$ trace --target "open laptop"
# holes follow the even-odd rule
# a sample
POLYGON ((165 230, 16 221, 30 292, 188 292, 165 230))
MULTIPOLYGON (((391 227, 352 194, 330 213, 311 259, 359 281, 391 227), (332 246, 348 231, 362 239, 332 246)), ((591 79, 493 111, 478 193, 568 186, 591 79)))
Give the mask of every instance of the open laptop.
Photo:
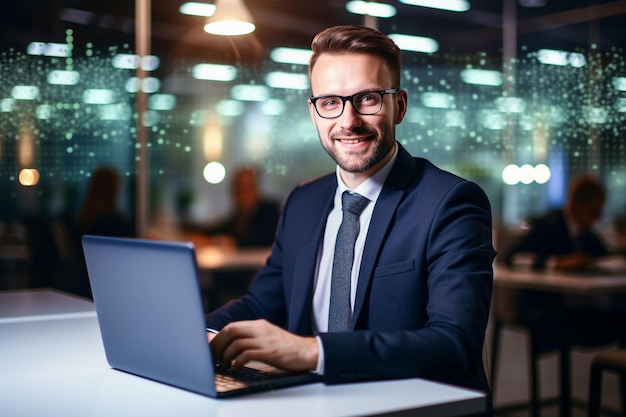
POLYGON ((207 339, 201 291, 199 283, 194 247, 191 243, 104 237, 86 235, 81 239, 107 361, 112 368, 212 397, 223 397, 296 385, 320 380, 319 376, 312 373, 289 373, 266 366, 256 369, 246 367, 239 372, 214 363, 207 339))

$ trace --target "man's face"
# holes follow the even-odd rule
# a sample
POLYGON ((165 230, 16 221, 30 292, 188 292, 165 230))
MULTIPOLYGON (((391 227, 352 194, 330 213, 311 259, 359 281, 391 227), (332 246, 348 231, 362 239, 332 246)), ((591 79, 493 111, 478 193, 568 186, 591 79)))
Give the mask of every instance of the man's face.
POLYGON ((601 217, 604 208, 605 202, 603 198, 593 198, 593 199, 575 204, 570 207, 570 211, 575 220, 580 228, 584 230, 591 230, 601 217))
MULTIPOLYGON (((356 112, 352 104, 348 101, 341 116, 331 119, 324 119, 317 114, 313 105, 309 102, 310 115, 317 129, 321 144, 339 166, 342 178, 347 185, 353 188, 378 170, 389 158, 395 142, 395 124, 400 123, 405 115, 407 104, 407 96, 405 91, 383 95, 383 106, 379 113, 372 115, 362 115, 356 112)), ((382 59, 372 55, 357 53, 333 54, 326 53, 319 56, 311 74, 311 88, 314 96, 324 96, 328 95, 349 96, 360 92, 389 89, 399 87, 392 84, 392 75, 382 59)))

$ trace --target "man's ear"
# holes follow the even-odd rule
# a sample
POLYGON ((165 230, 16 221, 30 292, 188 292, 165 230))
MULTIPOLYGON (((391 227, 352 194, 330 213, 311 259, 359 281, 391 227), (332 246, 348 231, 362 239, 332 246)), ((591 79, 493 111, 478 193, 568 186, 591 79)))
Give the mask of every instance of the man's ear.
POLYGON ((397 110, 395 122, 397 124, 401 123, 405 116, 407 111, 408 105, 408 94, 406 90, 400 90, 397 94, 397 110))

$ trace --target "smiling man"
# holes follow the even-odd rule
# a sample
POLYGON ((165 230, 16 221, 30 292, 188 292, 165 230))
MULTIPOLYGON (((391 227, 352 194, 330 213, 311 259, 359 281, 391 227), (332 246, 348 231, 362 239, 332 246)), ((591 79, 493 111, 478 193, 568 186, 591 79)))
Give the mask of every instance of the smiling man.
POLYGON ((476 184, 439 169, 425 159, 411 156, 395 139, 395 126, 404 120, 409 96, 400 86, 401 62, 400 50, 384 33, 358 26, 339 26, 324 30, 313 39, 309 70, 312 92, 308 105, 323 148, 337 162, 337 172, 304 183, 294 189, 285 203, 270 257, 254 280, 247 295, 207 315, 207 326, 221 331, 210 335, 212 349, 221 360, 240 366, 255 359, 289 370, 308 370, 322 375, 326 383, 413 377, 423 377, 489 392, 481 356, 492 293, 492 264, 495 254, 491 240, 491 214, 488 199, 476 184), (349 218, 353 219, 352 243, 347 244, 344 231, 349 218), (358 202, 360 214, 348 214, 351 199, 358 202))

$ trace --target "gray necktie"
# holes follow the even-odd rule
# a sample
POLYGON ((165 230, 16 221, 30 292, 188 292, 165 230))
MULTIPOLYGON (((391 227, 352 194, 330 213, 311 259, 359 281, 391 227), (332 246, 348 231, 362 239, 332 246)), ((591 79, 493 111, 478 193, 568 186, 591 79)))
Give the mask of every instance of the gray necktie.
POLYGON ((338 332, 351 330, 351 315, 350 298, 352 269, 354 258, 354 246, 359 230, 359 215, 370 200, 358 194, 351 194, 346 190, 342 196, 342 222, 339 229, 336 241, 333 263, 329 312, 328 332, 338 332))

